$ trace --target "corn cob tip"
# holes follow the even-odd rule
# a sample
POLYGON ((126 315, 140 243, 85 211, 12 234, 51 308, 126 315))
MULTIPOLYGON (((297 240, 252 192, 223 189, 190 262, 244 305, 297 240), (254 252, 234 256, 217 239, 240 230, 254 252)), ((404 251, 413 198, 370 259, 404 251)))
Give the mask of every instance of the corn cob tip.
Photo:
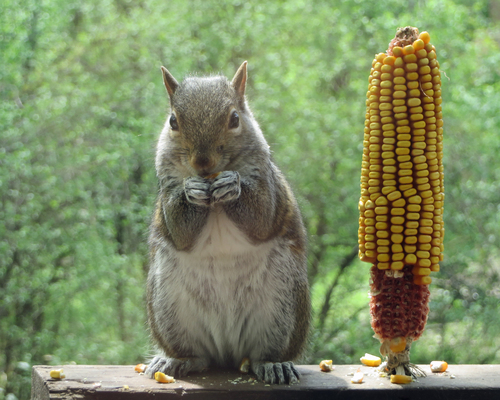
MULTIPOLYGON (((395 47, 405 48, 405 47, 413 44, 419 37, 419 33, 418 28, 409 26, 398 28, 395 36, 390 43, 387 51, 387 55, 392 56, 393 54, 393 49, 395 47)), ((398 53, 393 55, 398 56, 398 53)), ((399 54, 400 56, 403 54, 399 54)))

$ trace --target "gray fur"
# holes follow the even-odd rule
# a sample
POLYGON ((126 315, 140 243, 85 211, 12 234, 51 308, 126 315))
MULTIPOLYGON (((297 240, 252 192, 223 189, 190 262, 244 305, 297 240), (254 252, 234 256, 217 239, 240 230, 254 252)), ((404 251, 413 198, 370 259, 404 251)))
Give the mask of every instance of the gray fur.
POLYGON ((167 70, 163 69, 164 80, 179 130, 172 130, 168 118, 159 140, 156 159, 159 193, 149 238, 151 262, 148 278, 148 318, 152 336, 158 346, 158 354, 147 367, 147 374, 151 376, 158 370, 179 377, 215 365, 236 368, 245 356, 250 358, 252 371, 261 379, 269 383, 292 383, 298 380, 299 375, 292 362, 304 348, 310 321, 310 305, 306 266, 306 236, 296 201, 283 175, 271 160, 269 147, 244 98, 247 63, 243 63, 231 82, 224 77, 188 78, 179 84, 167 70), (230 124, 235 112, 239 118, 239 125, 230 124))

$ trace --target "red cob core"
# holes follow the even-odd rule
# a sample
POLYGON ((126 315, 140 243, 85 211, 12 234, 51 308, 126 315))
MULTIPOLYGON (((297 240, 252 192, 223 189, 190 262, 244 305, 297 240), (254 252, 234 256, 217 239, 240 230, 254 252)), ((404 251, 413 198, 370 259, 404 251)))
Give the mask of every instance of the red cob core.
MULTIPOLYGON (((379 270, 375 264, 371 269, 371 298, 370 302, 371 324, 377 338, 382 341, 386 339, 391 339, 399 337, 411 338, 415 340, 421 336, 424 330, 429 310, 428 304, 430 293, 427 285, 418 285, 413 282, 412 266, 407 265, 401 272, 403 276, 398 278, 386 275, 386 270, 379 270)), ((392 270, 388 273, 392 276, 392 270)))

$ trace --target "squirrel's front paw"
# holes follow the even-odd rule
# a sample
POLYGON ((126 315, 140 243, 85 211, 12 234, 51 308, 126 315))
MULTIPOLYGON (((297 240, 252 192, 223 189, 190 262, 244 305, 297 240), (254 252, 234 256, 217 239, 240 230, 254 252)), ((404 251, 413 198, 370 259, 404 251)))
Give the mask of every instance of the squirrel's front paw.
POLYGON ((239 173, 235 171, 224 171, 216 177, 210 188, 212 195, 212 203, 225 202, 233 200, 238 199, 241 193, 240 178, 239 173))
POLYGON ((187 199, 190 203, 202 206, 206 206, 210 204, 210 200, 211 196, 210 191, 210 182, 205 179, 201 177, 194 176, 184 179, 184 188, 185 194, 187 199))

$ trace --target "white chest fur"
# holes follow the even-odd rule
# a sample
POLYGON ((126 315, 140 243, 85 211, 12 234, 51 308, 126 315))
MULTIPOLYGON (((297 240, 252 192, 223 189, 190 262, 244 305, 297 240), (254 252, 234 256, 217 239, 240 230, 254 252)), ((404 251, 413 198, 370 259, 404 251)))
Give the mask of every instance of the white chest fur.
POLYGON ((189 254, 190 257, 201 257, 205 258, 214 257, 233 257, 239 254, 246 253, 254 251, 257 247, 251 244, 246 236, 227 216, 220 208, 215 208, 210 214, 207 222, 197 241, 194 249, 189 254))
POLYGON ((256 246, 250 243, 244 233, 222 212, 214 212, 210 215, 206 225, 197 240, 195 248, 189 252, 172 251, 167 257, 176 263, 169 262, 162 256, 156 260, 157 276, 165 288, 161 306, 171 309, 168 315, 175 315, 177 331, 190 346, 193 353, 206 356, 220 364, 239 363, 243 357, 261 358, 259 352, 262 347, 259 343, 275 323, 275 312, 273 307, 277 302, 278 294, 287 291, 282 278, 272 273, 268 264, 273 245, 273 241, 256 246))

